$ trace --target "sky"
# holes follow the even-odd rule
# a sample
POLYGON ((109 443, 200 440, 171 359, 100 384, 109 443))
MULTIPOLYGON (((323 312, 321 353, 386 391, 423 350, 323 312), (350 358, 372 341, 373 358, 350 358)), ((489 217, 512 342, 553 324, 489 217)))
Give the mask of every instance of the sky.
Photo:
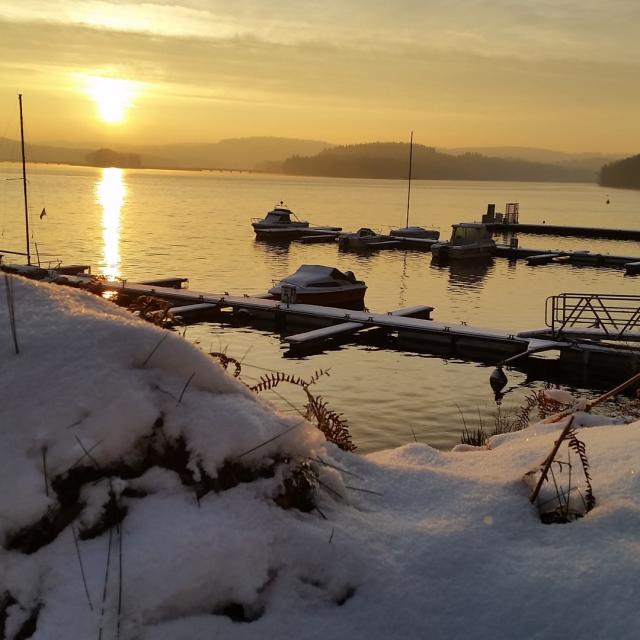
POLYGON ((0 0, 0 136, 17 136, 17 94, 22 92, 30 142, 165 144, 179 142, 214 142, 223 138, 267 135, 322 140, 336 143, 405 140, 413 129, 418 143, 441 147, 484 146, 533 146, 576 152, 640 152, 640 2, 636 0, 237 0, 158 0, 152 3, 111 0, 0 0))

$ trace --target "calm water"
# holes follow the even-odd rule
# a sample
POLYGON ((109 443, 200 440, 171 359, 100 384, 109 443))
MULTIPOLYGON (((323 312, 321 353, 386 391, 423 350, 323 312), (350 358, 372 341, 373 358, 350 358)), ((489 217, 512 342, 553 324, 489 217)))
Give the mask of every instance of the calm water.
MULTIPOLYGON (((340 252, 335 245, 272 245, 255 241, 249 218, 260 216, 282 199, 301 217, 317 224, 341 225, 350 231, 366 225, 382 231, 405 224, 406 184, 399 181, 347 180, 220 173, 170 172, 35 166, 28 169, 33 236, 42 260, 56 259, 93 264, 93 272, 136 279, 172 275, 188 276, 193 289, 242 293, 260 292, 304 263, 319 263, 352 270, 369 285, 366 303, 371 310, 384 311, 416 304, 433 305, 435 319, 515 330, 542 328, 544 324, 544 302, 548 296, 562 292, 640 293, 640 277, 625 277, 624 271, 555 265, 535 267, 498 258, 484 265, 434 266, 428 253, 394 251, 363 255, 340 252), (43 206, 48 214, 39 220, 43 206)), ((245 381, 257 380, 265 367, 307 376, 320 367, 332 372, 318 383, 317 390, 351 422, 354 440, 364 452, 417 440, 445 449, 458 442, 463 416, 470 427, 490 420, 497 406, 487 381, 491 369, 477 364, 362 346, 348 346, 304 359, 284 359, 279 337, 247 329, 234 329, 208 324, 189 327, 186 336, 208 350, 222 350, 242 360, 245 381)), ((640 192, 605 190, 594 185, 441 181, 412 183, 412 224, 437 227, 446 239, 452 223, 479 219, 490 201, 502 212, 505 202, 519 201, 521 221, 637 229, 640 218, 640 192)), ((0 248, 23 251, 22 188, 17 165, 0 165, 0 248)), ((519 245, 547 249, 580 249, 640 256, 640 243, 522 236, 519 245)), ((543 382, 516 370, 508 373, 512 389, 502 402, 505 410, 516 406, 523 395, 543 382)), ((282 393, 297 404, 303 400, 293 388, 282 393)), ((285 410, 292 410, 280 397, 271 396, 285 410)))

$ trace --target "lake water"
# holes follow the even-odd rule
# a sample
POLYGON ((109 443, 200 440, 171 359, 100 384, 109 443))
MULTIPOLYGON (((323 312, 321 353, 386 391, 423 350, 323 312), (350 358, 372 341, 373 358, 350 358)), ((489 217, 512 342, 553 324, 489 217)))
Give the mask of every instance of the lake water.
MULTIPOLYGON (((386 232, 391 226, 403 226, 406 210, 406 182, 394 181, 305 178, 236 173, 179 172, 32 166, 29 170, 29 196, 33 241, 43 262, 50 259, 91 264, 93 272, 135 280, 174 275, 189 277, 191 289, 240 293, 262 292, 304 263, 318 263, 351 270, 368 284, 366 304, 374 312, 419 304, 434 305, 434 319, 514 330, 543 328, 545 298, 563 292, 640 293, 640 277, 627 277, 622 270, 554 265, 534 267, 497 258, 485 265, 433 265, 430 254, 407 251, 384 251, 370 255, 345 253, 332 244, 274 245, 256 241, 249 223, 282 199, 303 219, 353 230, 365 225, 386 232), (39 219, 43 207, 48 215, 39 219)), ((330 376, 320 379, 316 390, 350 421, 354 441, 363 452, 403 444, 416 439, 443 449, 457 444, 464 420, 471 427, 490 423, 497 406, 487 380, 492 367, 451 359, 404 353, 377 347, 350 345, 305 358, 286 359, 278 336, 249 329, 206 324, 190 326, 185 335, 206 350, 223 351, 243 361, 243 379, 252 383, 268 368, 308 377, 317 369, 330 369, 330 376)), ((520 221, 636 229, 640 220, 640 192, 606 189, 586 184, 413 181, 410 224, 437 227, 447 239, 452 222, 478 220, 491 202, 502 212, 505 202, 520 202, 520 221)), ((22 187, 18 165, 0 164, 0 249, 24 250, 22 187)), ((640 243, 521 235, 520 246, 548 249, 577 249, 640 256, 640 243)), ((502 402, 503 411, 515 408, 525 393, 544 384, 540 378, 511 370, 509 391, 502 402)), ((296 389, 281 389, 284 399, 272 394, 271 399, 285 411, 293 411, 286 400, 301 405, 303 398, 296 389)))

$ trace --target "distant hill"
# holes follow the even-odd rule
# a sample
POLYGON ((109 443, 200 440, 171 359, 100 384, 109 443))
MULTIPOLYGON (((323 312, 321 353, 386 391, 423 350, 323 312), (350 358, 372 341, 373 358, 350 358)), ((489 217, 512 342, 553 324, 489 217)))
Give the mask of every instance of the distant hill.
POLYGON ((601 170, 599 177, 599 184, 603 186, 634 189, 640 189, 640 154, 605 165, 601 170))
MULTIPOLYGON (((26 143, 25 146, 25 154, 28 162, 58 163, 69 164, 85 164, 86 155, 96 149, 64 147, 33 144, 26 143)), ((0 161, 5 161, 16 162, 21 160, 21 156, 20 141, 6 138, 0 138, 0 161)))
MULTIPOLYGON (((510 181, 563 181, 594 182, 596 177, 593 169, 507 158, 492 157, 470 152, 457 155, 447 154, 423 145, 413 145, 413 178, 420 179, 505 180, 510 181)), ((293 156, 285 161, 282 166, 283 172, 296 175, 306 175, 361 178, 407 178, 409 145, 405 143, 372 143, 334 147, 311 157, 293 156)))
POLYGON ((471 147, 447 149, 439 149, 440 151, 454 155, 460 155, 466 153, 478 153, 486 156, 524 160, 546 164, 580 168, 592 171, 594 182, 597 178, 601 167, 605 164, 622 158, 624 154, 604 154, 595 152, 571 153, 547 149, 511 146, 498 146, 496 147, 471 147))
POLYGON ((194 169, 204 168, 262 170, 278 170, 280 162, 293 155, 313 155, 332 146, 330 143, 321 141, 272 137, 249 137, 225 139, 215 143, 187 143, 151 146, 124 146, 127 151, 140 154, 143 166, 155 168, 171 168, 194 169))
MULTIPOLYGON (((121 155, 118 162, 127 162, 127 155, 134 154, 139 156, 140 167, 149 168, 275 170, 280 169, 280 163, 288 157, 296 154, 312 155, 332 146, 329 142, 269 137, 249 137, 247 138, 225 139, 214 143, 155 145, 121 145, 113 152, 121 155)), ((95 164, 95 157, 86 158, 96 152, 96 148, 40 145, 27 143, 25 147, 28 161, 38 162, 78 164, 95 164)), ((20 141, 0 137, 0 161, 20 161, 20 141)))

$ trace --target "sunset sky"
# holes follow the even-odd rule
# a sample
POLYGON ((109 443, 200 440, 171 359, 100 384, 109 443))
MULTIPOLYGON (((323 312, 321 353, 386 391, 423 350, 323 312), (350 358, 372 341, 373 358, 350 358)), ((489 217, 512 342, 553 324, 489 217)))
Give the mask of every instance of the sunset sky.
POLYGON ((483 145, 522 145, 573 151, 636 152, 640 151, 640 2, 636 0, 273 0, 162 0, 144 3, 113 0, 0 0, 0 136, 16 137, 17 92, 24 95, 30 142, 132 142, 136 143, 213 142, 222 138, 262 135, 318 139, 338 143, 405 139, 412 128, 421 143, 444 147, 483 145))

